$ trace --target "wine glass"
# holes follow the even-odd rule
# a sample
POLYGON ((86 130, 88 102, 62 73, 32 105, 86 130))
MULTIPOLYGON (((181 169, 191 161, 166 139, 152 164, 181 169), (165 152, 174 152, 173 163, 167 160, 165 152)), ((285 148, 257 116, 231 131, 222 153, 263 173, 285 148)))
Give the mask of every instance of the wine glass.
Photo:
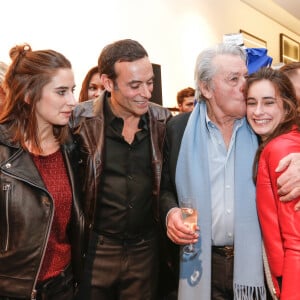
MULTIPOLYGON (((189 227, 192 231, 196 231, 198 214, 197 210, 195 206, 195 200, 191 198, 180 199, 180 205, 183 221, 185 225, 189 227)), ((185 246, 184 245, 183 250, 184 252, 190 254, 195 252, 196 250, 194 246, 194 244, 189 244, 185 246)))

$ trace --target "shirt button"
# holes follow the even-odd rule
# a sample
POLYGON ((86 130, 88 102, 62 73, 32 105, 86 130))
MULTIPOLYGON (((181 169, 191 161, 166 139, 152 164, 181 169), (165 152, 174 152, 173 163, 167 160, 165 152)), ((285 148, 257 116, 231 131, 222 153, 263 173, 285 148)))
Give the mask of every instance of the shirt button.
POLYGON ((228 237, 232 238, 231 237, 233 236, 231 232, 229 232, 228 235, 228 237))
POLYGON ((133 180, 133 176, 129 175, 128 174, 128 179, 131 180, 133 180))
POLYGON ((228 189, 230 188, 230 185, 227 185, 225 186, 227 190, 228 189))
POLYGON ((232 213, 231 212, 231 209, 227 209, 226 212, 228 214, 232 213))

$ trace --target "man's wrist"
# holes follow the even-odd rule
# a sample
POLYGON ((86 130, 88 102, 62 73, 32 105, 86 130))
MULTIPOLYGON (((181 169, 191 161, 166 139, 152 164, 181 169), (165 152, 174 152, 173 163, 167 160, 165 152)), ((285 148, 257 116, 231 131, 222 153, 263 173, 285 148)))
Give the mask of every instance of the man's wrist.
POLYGON ((165 220, 166 228, 168 224, 168 218, 171 213, 176 209, 178 209, 178 207, 174 207, 170 209, 167 214, 165 220))

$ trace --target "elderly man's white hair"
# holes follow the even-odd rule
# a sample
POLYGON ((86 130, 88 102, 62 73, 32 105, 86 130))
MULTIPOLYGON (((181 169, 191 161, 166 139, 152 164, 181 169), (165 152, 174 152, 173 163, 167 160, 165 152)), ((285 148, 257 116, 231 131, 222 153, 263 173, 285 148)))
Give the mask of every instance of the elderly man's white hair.
POLYGON ((227 54, 229 55, 238 56, 246 63, 247 56, 245 50, 241 47, 237 45, 233 44, 225 43, 221 43, 203 50, 198 56, 196 63, 195 70, 195 91, 196 89, 195 96, 196 100, 201 101, 201 92, 199 86, 199 82, 205 82, 209 85, 211 81, 217 70, 213 63, 214 58, 219 55, 227 54))

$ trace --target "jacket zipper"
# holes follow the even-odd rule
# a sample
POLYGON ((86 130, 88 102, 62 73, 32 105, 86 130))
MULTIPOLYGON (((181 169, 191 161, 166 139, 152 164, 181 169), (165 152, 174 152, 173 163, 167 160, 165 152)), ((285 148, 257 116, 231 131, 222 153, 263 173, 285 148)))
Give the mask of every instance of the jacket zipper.
POLYGON ((6 212, 5 210, 6 218, 7 232, 6 236, 6 240, 4 250, 7 251, 8 249, 9 240, 10 234, 9 215, 9 191, 11 190, 11 186, 10 184, 5 184, 3 187, 4 192, 5 190, 5 196, 6 212))
MULTIPOLYGON (((37 291, 36 289, 36 285, 38 277, 38 275, 40 272, 41 267, 43 262, 46 250, 46 243, 43 248, 43 251, 41 259, 39 265, 38 270, 35 277, 32 291, 31 296, 31 300, 36 300, 37 291)), ((49 225, 50 223, 50 225, 47 232, 46 239, 45 241, 47 241, 49 240, 50 232, 50 228, 51 228, 54 216, 54 211, 55 209, 54 204, 53 204, 53 208, 51 218, 49 225)), ((52 201, 52 203, 54 203, 54 202, 51 195, 47 192, 49 195, 52 201)))
MULTIPOLYGON (((54 206, 54 202, 52 197, 49 192, 45 189, 29 181, 25 180, 24 179, 13 175, 2 170, 2 173, 12 178, 20 180, 40 189, 47 193, 47 194, 52 201, 53 205, 53 206, 50 223, 49 222, 50 225, 48 229, 45 241, 47 242, 49 238, 50 234, 50 228, 51 228, 54 216, 55 207, 54 206)), ((36 285, 38 277, 42 264, 45 255, 46 249, 46 244, 45 242, 43 249, 43 251, 41 259, 39 265, 38 270, 35 277, 33 286, 31 294, 31 300, 36 300, 37 291, 36 290, 36 285)), ((7 209, 7 213, 8 215, 8 211, 7 209)))
POLYGON ((5 253, 8 249, 10 233, 9 216, 9 192, 11 189, 11 185, 9 184, 4 184, 2 189, 3 189, 5 196, 5 218, 6 232, 4 236, 3 250, 5 253))

